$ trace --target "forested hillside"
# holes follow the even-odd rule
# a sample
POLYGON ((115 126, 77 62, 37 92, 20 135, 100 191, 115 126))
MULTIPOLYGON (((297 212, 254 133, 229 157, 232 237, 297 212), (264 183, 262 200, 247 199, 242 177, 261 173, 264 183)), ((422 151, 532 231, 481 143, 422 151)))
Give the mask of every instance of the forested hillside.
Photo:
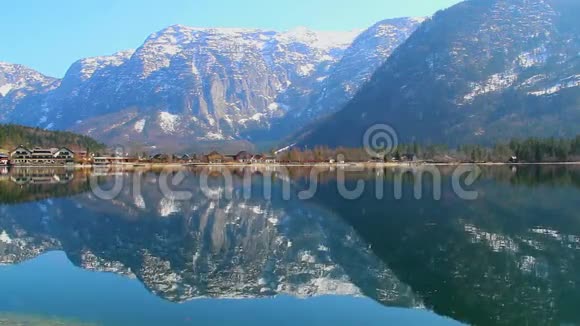
POLYGON ((68 147, 73 150, 86 150, 95 151, 105 149, 105 145, 96 141, 89 137, 76 134, 70 132, 54 131, 49 131, 37 128, 32 128, 15 125, 4 125, 0 124, 0 149, 9 150, 21 145, 32 147, 68 147))

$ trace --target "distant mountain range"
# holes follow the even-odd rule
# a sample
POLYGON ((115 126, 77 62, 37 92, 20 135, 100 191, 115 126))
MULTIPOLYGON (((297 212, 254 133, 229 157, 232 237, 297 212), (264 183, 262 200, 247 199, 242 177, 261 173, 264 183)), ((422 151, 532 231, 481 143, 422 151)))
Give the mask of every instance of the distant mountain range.
POLYGON ((431 18, 403 18, 382 21, 365 31, 341 32, 316 32, 301 28, 286 32, 246 29, 194 28, 177 25, 152 34, 139 49, 121 52, 111 56, 83 59, 73 64, 62 80, 52 78, 18 65, 0 63, 0 121, 52 129, 72 130, 111 144, 133 145, 147 151, 162 147, 166 150, 229 146, 240 149, 257 144, 262 147, 307 146, 362 146, 363 133, 374 124, 388 124, 396 130, 401 142, 442 143, 490 143, 515 137, 543 136, 570 137, 580 133, 580 23, 576 13, 580 12, 580 2, 571 0, 468 0, 436 14, 431 18))
POLYGON ((0 121, 52 129, 73 130, 109 143, 138 144, 148 147, 190 147, 194 144, 241 141, 246 142, 277 141, 316 119, 340 109, 371 76, 375 69, 385 61, 395 48, 405 41, 424 19, 420 18, 403 18, 382 21, 366 31, 340 32, 317 32, 299 28, 285 33, 250 29, 193 28, 177 25, 152 34, 139 49, 120 52, 110 56, 82 59, 72 65, 62 80, 48 77, 22 66, 0 63, 0 121))
POLYGON ((298 138, 301 145, 361 146, 364 133, 371 126, 378 123, 388 124, 396 130, 401 142, 442 143, 452 144, 465 143, 489 143, 514 137, 541 136, 574 136, 580 133, 580 65, 580 2, 567 0, 473 0, 463 2, 437 14, 422 26, 380 67, 371 80, 344 109, 314 126, 307 127, 298 138))

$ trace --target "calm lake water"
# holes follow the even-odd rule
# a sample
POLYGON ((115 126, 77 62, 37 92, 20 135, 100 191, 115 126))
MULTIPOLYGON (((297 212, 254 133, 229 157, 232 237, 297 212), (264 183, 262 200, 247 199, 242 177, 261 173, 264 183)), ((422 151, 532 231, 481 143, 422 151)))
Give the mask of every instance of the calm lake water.
POLYGON ((207 171, 193 170, 170 173, 171 196, 160 182, 168 178, 164 173, 148 172, 134 174, 105 171, 27 170, 0 170, 0 325, 53 325, 42 320, 59 320, 54 324, 87 325, 423 325, 580 325, 580 167, 512 167, 483 168, 476 182, 463 188, 477 194, 476 200, 463 200, 453 186, 452 168, 441 168, 441 198, 434 198, 440 184, 434 178, 422 178, 422 197, 416 200, 413 191, 417 181, 410 173, 399 179, 397 169, 373 170, 346 173, 345 189, 363 185, 365 190, 355 200, 342 197, 340 170, 325 170, 316 172, 318 188, 309 199, 299 199, 299 192, 309 188, 312 170, 294 169, 287 172, 250 170, 207 171), (95 185, 110 191, 118 181, 121 185, 118 195, 105 199, 93 190, 95 185), (397 200, 396 187, 400 180, 404 192, 397 200), (191 198, 183 199, 175 191, 191 193, 191 198), (266 189, 271 183, 271 197, 266 189))

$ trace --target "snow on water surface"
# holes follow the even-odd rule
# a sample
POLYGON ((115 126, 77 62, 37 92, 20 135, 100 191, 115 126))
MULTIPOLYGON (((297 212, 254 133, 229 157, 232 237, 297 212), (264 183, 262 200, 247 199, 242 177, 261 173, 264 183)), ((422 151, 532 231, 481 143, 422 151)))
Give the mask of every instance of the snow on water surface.
POLYGON ((163 198, 160 202, 158 208, 158 212, 160 216, 164 217, 168 217, 172 215, 180 212, 180 209, 177 201, 171 198, 163 198))
POLYGON ((11 244, 12 242, 12 240, 6 232, 7 231, 2 231, 2 233, 0 235, 0 242, 6 243, 7 244, 11 244))

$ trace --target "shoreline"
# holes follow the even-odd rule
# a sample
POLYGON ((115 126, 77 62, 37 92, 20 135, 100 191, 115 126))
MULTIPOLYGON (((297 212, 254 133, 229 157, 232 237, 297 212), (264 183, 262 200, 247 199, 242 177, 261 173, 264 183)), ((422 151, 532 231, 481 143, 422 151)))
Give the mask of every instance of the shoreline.
POLYGON ((145 163, 104 165, 84 164, 70 165, 66 166, 60 165, 48 165, 42 166, 36 165, 26 166, 16 165, 4 167, 12 169, 36 169, 51 168, 76 170, 89 169, 156 169, 173 168, 177 169, 184 168, 209 167, 226 168, 244 168, 248 167, 265 168, 288 167, 313 167, 336 168, 354 167, 363 168, 370 168, 409 167, 434 166, 465 166, 467 165, 490 166, 571 166, 580 165, 580 161, 572 162, 525 162, 517 163, 495 162, 468 163, 462 162, 437 163, 417 162, 363 162, 341 163, 263 163, 253 164, 233 163, 229 164, 189 163, 145 163))

